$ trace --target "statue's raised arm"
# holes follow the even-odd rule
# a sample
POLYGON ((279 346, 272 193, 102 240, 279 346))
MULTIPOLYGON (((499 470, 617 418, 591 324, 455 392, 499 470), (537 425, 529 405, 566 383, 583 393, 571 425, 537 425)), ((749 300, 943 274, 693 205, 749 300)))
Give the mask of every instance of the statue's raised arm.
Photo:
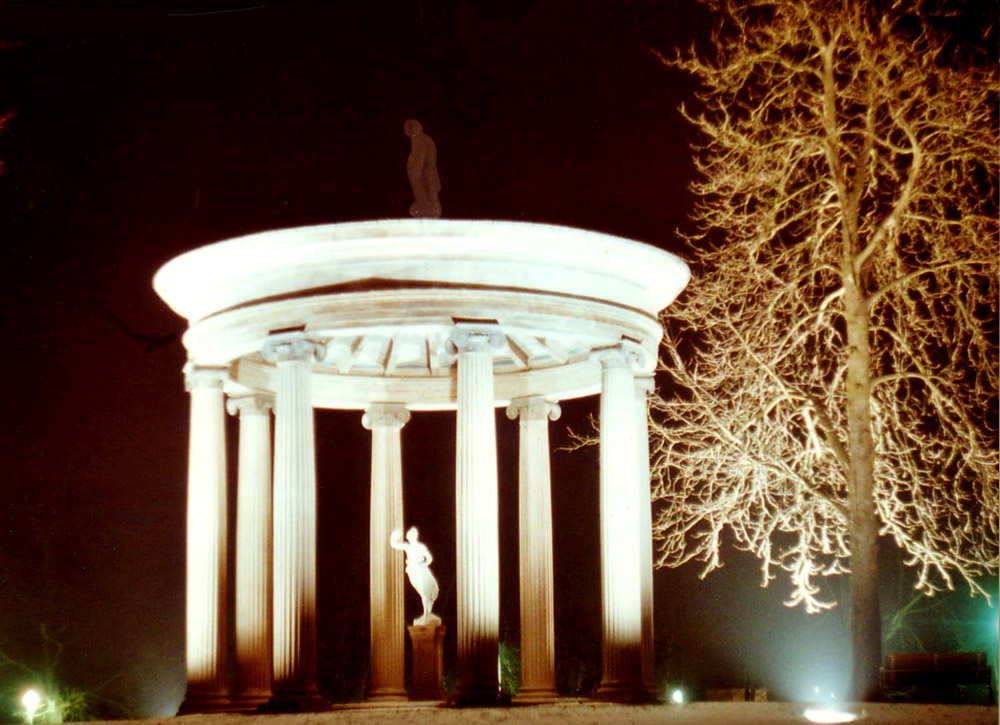
POLYGON ((406 557, 406 573, 411 584, 420 596, 423 607, 423 615, 414 620, 414 625, 433 625, 440 624, 440 617, 432 613, 432 609, 439 592, 439 586, 429 567, 434 559, 426 545, 419 541, 419 533, 416 527, 412 527, 407 531, 405 542, 399 529, 394 531, 390 534, 390 546, 394 549, 405 551, 406 557))

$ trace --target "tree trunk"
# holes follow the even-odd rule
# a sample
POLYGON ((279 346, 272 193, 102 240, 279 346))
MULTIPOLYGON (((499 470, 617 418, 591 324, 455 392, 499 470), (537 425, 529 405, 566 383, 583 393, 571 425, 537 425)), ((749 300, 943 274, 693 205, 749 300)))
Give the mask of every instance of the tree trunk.
POLYGON ((878 532, 873 491, 874 477, 874 451, 871 416, 868 311, 854 283, 845 284, 845 305, 848 346, 846 383, 849 468, 848 476, 849 496, 849 522, 851 582, 850 621, 852 645, 852 670, 850 698, 859 701, 874 701, 880 698, 879 671, 881 660, 881 625, 877 558, 878 546, 878 532))

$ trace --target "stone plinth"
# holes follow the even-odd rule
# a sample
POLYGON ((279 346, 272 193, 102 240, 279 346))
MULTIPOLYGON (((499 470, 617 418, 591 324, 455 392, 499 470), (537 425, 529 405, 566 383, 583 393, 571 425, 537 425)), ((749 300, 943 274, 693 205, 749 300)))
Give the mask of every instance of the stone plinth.
POLYGON ((432 625, 412 625, 407 628, 411 639, 412 649, 412 667, 409 700, 442 700, 446 697, 442 682, 443 664, 443 642, 446 631, 446 626, 432 625))

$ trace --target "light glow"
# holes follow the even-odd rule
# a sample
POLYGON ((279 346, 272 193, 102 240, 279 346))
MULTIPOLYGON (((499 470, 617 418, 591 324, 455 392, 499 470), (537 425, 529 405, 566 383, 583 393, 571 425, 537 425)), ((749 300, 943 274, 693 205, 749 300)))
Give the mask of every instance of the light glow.
POLYGON ((21 703, 25 710, 25 717, 27 725, 32 725, 36 713, 41 702, 41 696, 37 690, 29 688, 22 694, 21 703))
POLYGON ((685 698, 683 690, 676 688, 671 691, 670 695, 670 699, 672 703, 679 705, 685 703, 685 698))
POLYGON ((808 708, 804 711, 804 715, 807 720, 814 723, 849 723, 859 719, 859 715, 843 711, 827 708, 808 708))
POLYGON ((838 697, 837 691, 829 688, 829 684, 822 687, 818 686, 813 686, 811 697, 803 698, 802 702, 807 703, 818 709, 828 709, 838 707, 837 703, 842 699, 838 697))

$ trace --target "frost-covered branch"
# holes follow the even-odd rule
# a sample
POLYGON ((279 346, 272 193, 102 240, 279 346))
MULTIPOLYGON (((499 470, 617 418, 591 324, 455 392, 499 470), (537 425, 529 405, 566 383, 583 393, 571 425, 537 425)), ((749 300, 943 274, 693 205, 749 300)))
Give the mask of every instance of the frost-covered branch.
POLYGON ((931 14, 909 15, 898 6, 874 16, 865 5, 830 1, 710 0, 719 20, 708 57, 691 52, 663 61, 688 71, 702 82, 697 102, 682 111, 697 131, 694 229, 688 237, 694 273, 689 289, 663 314, 662 391, 653 404, 653 467, 659 566, 702 561, 704 574, 721 565, 723 539, 759 557, 764 584, 783 570, 791 587, 788 603, 817 611, 833 605, 821 586, 823 578, 848 572, 852 563, 851 491, 867 475, 880 532, 904 551, 924 591, 954 588, 957 580, 983 595, 978 578, 998 568, 998 207, 998 82, 996 65, 972 51, 942 53, 949 39, 931 14), (867 459, 848 431, 868 430, 873 451, 867 459), (870 420, 855 419, 851 395, 864 395, 870 420), (861 379, 848 363, 851 352, 866 364, 861 379), (850 326, 863 331, 863 349, 848 341, 850 326))

